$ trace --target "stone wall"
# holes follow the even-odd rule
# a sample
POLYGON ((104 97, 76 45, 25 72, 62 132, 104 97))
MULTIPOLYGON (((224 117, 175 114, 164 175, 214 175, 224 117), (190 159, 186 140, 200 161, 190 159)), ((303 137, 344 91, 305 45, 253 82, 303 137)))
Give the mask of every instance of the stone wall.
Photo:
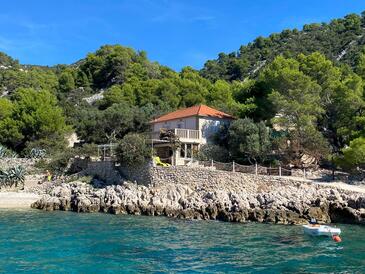
MULTIPOLYGON (((296 181, 292 178, 288 177, 269 176, 261 175, 255 175, 247 173, 233 172, 211 169, 212 168, 196 167, 173 166, 171 167, 150 167, 127 169, 123 174, 126 179, 136 182, 142 185, 148 185, 156 187, 162 187, 169 184, 177 184, 188 185, 193 188, 197 189, 202 188, 213 188, 217 190, 223 190, 228 189, 247 192, 255 192, 261 187, 280 185, 281 186, 285 185, 302 184, 306 185, 311 184, 303 181, 296 181)), ((266 189, 262 189, 264 192, 266 189)))
POLYGON ((145 165, 141 166, 133 166, 135 167, 120 166, 116 167, 122 176, 124 178, 130 181, 135 182, 136 182, 141 185, 145 185, 146 186, 151 184, 152 182, 153 175, 156 169, 149 165, 145 165))
POLYGON ((262 191, 267 191, 267 186, 291 186, 296 184, 301 185, 309 185, 310 183, 303 181, 297 179, 299 178, 259 175, 246 173, 216 170, 209 167, 188 167, 182 166, 160 167, 154 167, 150 165, 133 167, 128 167, 118 166, 111 162, 90 162, 86 170, 81 173, 85 175, 96 176, 110 184, 120 183, 123 178, 132 182, 136 182, 140 185, 156 187, 162 187, 171 184, 176 184, 187 185, 195 189, 204 188, 208 189, 225 190, 229 189, 240 192, 242 191, 250 193, 258 191, 263 187, 262 191))
POLYGON ((103 181, 108 184, 120 184, 122 180, 122 178, 120 174, 115 166, 115 163, 111 161, 93 161, 95 162, 89 161, 87 165, 86 169, 82 171, 80 175, 92 176, 96 176, 103 181))

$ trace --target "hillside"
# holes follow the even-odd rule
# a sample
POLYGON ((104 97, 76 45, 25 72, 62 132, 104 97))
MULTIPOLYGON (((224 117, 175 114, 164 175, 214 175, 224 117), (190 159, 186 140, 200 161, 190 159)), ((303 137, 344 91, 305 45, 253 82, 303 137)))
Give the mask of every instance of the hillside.
POLYGON ((285 30, 280 33, 276 33, 272 34, 268 37, 259 37, 247 45, 242 45, 237 52, 233 52, 228 54, 220 53, 217 59, 207 61, 201 71, 201 75, 206 78, 214 81, 218 79, 235 80, 242 80, 247 77, 255 76, 265 65, 269 63, 278 55, 283 55, 286 57, 294 57, 301 53, 305 54, 309 54, 317 51, 322 53, 329 59, 336 63, 343 63, 354 67, 359 54, 362 51, 365 44, 365 12, 361 16, 354 14, 348 15, 341 19, 335 19, 328 23, 316 23, 305 25, 302 30, 285 30))
POLYGON ((139 51, 119 45, 105 45, 73 64, 48 67, 32 65, 23 65, 4 53, 0 53, 0 144, 22 154, 29 152, 33 148, 43 148, 51 152, 64 152, 66 135, 75 132, 86 144, 100 144, 119 141, 132 132, 145 133, 150 130, 149 121, 162 113, 199 104, 206 104, 240 118, 228 128, 223 128, 213 148, 207 149, 204 157, 234 160, 240 163, 256 161, 260 162, 301 164, 303 155, 309 156, 317 163, 324 160, 335 159, 337 164, 350 168, 365 163, 365 114, 365 53, 363 49, 365 42, 365 17, 352 14, 342 19, 336 19, 327 24, 313 24, 304 26, 302 30, 286 30, 278 34, 273 34, 266 38, 260 37, 250 44, 241 47, 238 53, 220 54, 218 60, 208 60, 201 72, 186 66, 179 73, 156 62, 151 62, 144 51, 139 51))

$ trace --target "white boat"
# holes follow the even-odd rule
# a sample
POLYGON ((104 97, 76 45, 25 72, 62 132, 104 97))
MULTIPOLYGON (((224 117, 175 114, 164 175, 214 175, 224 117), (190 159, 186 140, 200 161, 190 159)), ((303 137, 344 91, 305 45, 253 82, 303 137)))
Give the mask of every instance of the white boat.
POLYGON ((325 225, 321 225, 315 224, 316 225, 310 224, 308 225, 303 225, 304 231, 304 233, 314 236, 326 236, 331 237, 342 234, 341 233, 341 229, 325 225))

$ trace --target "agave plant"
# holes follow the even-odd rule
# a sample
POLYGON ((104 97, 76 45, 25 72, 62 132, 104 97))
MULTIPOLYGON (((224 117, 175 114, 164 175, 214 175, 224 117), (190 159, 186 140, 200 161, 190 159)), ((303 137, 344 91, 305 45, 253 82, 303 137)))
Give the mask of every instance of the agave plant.
POLYGON ((41 159, 45 157, 46 155, 46 150, 44 149, 37 148, 33 148, 32 150, 31 148, 30 155, 29 153, 30 158, 39 159, 41 159))
POLYGON ((17 153, 14 152, 1 145, 0 146, 0 158, 14 158, 18 157, 17 153))
POLYGON ((20 166, 12 167, 10 168, 5 171, 0 171, 0 185, 3 186, 7 186, 11 187, 15 185, 17 187, 20 183, 24 189, 25 177, 26 171, 24 167, 19 165, 20 166))
POLYGON ((7 153, 7 149, 4 147, 0 145, 0 158, 4 158, 5 157, 7 153))
POLYGON ((7 184, 7 179, 8 177, 5 171, 0 170, 0 187, 2 186, 6 186, 7 184))
POLYGON ((12 181, 16 186, 20 183, 21 183, 24 188, 25 177, 26 171, 24 167, 20 165, 9 169, 8 172, 12 181))

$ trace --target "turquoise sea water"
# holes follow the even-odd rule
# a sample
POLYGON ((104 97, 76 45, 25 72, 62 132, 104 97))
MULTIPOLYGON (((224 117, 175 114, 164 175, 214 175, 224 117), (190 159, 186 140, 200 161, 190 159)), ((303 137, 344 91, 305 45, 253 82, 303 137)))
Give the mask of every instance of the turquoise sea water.
POLYGON ((162 217, 128 216, 119 216, 104 214, 79 214, 67 212, 45 212, 33 210, 21 211, 13 211, 1 210, 0 215, 0 273, 152 273, 174 272, 197 273, 249 272, 268 273, 290 273, 294 272, 309 273, 343 272, 348 273, 365 273, 365 227, 352 225, 339 225, 343 231, 343 242, 338 244, 326 238, 312 238, 303 234, 301 227, 261 224, 239 224, 218 222, 174 220, 162 217))

